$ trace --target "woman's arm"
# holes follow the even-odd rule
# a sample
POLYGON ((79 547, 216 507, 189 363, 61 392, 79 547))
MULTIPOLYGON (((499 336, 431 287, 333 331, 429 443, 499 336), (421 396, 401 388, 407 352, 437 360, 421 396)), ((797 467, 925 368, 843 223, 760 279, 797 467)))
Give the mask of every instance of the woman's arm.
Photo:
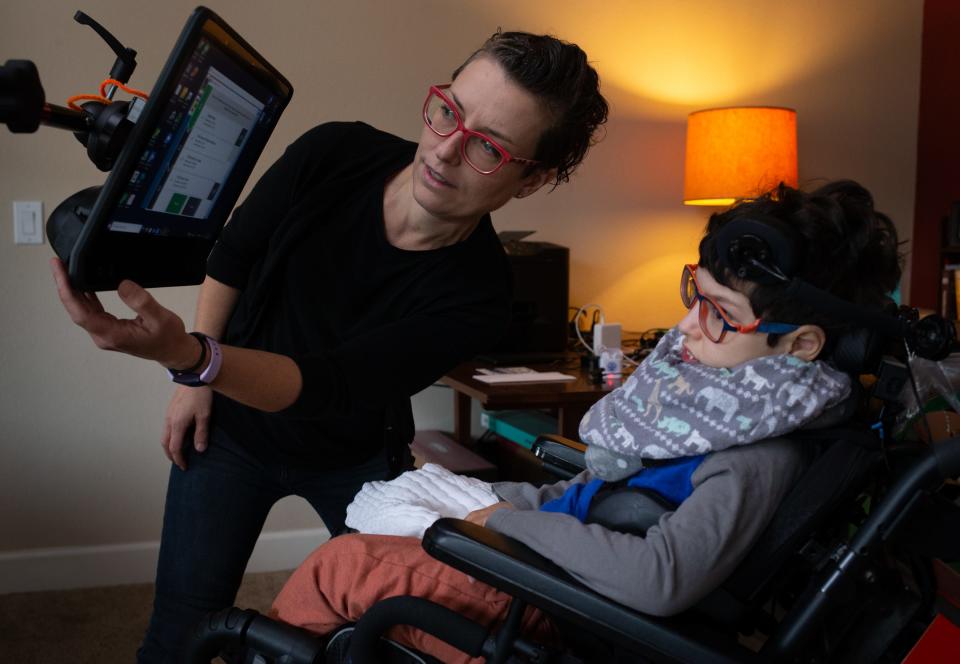
POLYGON ((227 324, 239 297, 240 290, 225 284, 208 275, 201 286, 196 307, 195 320, 195 330, 214 338, 221 339, 226 329, 227 324))
MULTIPOLYGON (((51 263, 60 298, 72 320, 89 334, 99 348, 116 351, 157 362, 166 368, 183 369, 194 365, 199 358, 200 350, 196 339, 187 333, 183 321, 176 314, 160 305, 145 289, 130 281, 121 282, 117 291, 120 299, 138 315, 133 319, 119 319, 105 311, 95 294, 75 291, 69 283, 65 267, 59 259, 52 259, 51 263)), ((274 412, 290 406, 300 393, 302 382, 300 371, 295 362, 287 356, 261 351, 224 346, 222 370, 211 384, 212 388, 228 397, 257 409, 274 412)), ((209 295, 214 302, 203 307, 206 324, 216 325, 223 310, 224 300, 217 301, 216 286, 209 295)))
MULTIPOLYGON (((189 439, 197 453, 203 453, 208 444, 213 397, 211 387, 194 388, 180 385, 175 390, 166 410, 161 440, 161 446, 168 459, 183 470, 187 470, 187 458, 184 448, 189 439)), ((221 339, 240 294, 239 290, 207 276, 201 287, 196 308, 195 329, 215 339, 221 339)))

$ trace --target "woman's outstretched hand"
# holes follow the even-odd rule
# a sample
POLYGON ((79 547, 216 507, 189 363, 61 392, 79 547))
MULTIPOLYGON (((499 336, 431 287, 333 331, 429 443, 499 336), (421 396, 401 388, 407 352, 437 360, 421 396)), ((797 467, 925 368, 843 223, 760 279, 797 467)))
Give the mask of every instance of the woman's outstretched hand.
POLYGON ((201 353, 196 339, 187 334, 183 320, 173 312, 160 305, 146 290, 128 279, 120 283, 117 291, 121 300, 137 314, 136 318, 120 319, 105 311, 95 293, 76 291, 70 284, 65 266, 59 258, 53 258, 50 263, 60 299, 73 322, 85 330, 99 348, 116 351, 159 362, 166 367, 184 369, 194 364, 201 353))
MULTIPOLYGON (((145 289, 130 281, 120 282, 117 292, 121 300, 137 314, 136 318, 120 319, 106 312, 94 293, 80 292, 71 287, 65 267, 59 259, 51 259, 51 265, 61 301, 74 322, 85 330, 99 348, 117 351, 157 362, 170 369, 186 370, 196 366, 201 356, 201 347, 197 339, 186 333, 182 318, 160 305, 145 289)), ((230 399, 259 410, 275 412, 288 408, 298 399, 303 385, 303 378, 298 365, 291 357, 266 351, 221 345, 222 368, 211 387, 230 399)), ((176 462, 177 453, 167 442, 163 447, 176 462)))

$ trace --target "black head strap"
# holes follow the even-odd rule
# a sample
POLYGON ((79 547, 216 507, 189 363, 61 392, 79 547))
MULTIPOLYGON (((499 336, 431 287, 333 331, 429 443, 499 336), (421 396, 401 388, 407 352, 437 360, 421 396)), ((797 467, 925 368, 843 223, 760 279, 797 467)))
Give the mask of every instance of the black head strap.
POLYGON ((796 241, 796 232, 780 219, 764 215, 732 220, 717 231, 715 241, 720 263, 740 279, 766 284, 775 283, 788 283, 784 296, 802 301, 840 321, 863 327, 872 327, 882 334, 893 337, 902 336, 905 331, 903 322, 885 312, 853 304, 794 276, 800 265, 802 243, 796 241))
POLYGON ((784 297, 801 301, 839 321, 848 323, 852 327, 839 337, 834 352, 835 357, 844 370, 854 371, 875 363, 880 351, 878 336, 905 339, 913 350, 926 358, 942 358, 954 347, 956 335, 952 323, 932 316, 919 321, 909 321, 893 312, 878 308, 854 304, 794 276, 802 265, 804 244, 797 231, 781 220, 767 215, 753 215, 730 221, 717 231, 714 238, 719 264, 738 278, 762 284, 781 283, 787 284, 784 297))
POLYGON ((798 268, 800 259, 799 245, 793 238, 794 232, 778 219, 766 216, 755 218, 744 218, 731 221, 717 231, 715 241, 720 263, 738 278, 758 283, 788 282, 798 268))

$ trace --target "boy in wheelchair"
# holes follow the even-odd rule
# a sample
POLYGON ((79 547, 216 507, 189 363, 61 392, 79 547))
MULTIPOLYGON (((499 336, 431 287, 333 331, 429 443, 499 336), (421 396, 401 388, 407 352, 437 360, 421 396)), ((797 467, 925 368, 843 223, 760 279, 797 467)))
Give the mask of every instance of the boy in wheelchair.
MULTIPOLYGON (((760 198, 712 216, 700 245, 699 263, 682 269, 681 296, 689 311, 628 380, 591 408, 581 425, 588 470, 572 479, 539 488, 525 483, 494 483, 498 502, 468 514, 465 519, 521 541, 600 594, 648 615, 669 616, 691 607, 727 578, 752 548, 806 463, 802 443, 784 436, 797 429, 832 426, 850 415, 851 378, 829 363, 847 327, 804 302, 784 295, 787 278, 796 277, 856 305, 881 308, 901 277, 895 229, 889 218, 874 210, 871 194, 853 182, 836 182, 808 194, 783 186, 760 198), (765 240, 763 251, 752 250, 751 236, 765 240), (730 258, 736 255, 751 268, 745 270, 730 258)), ((338 537, 318 548, 294 573, 274 602, 273 617, 322 635, 360 618, 376 601, 399 595, 424 597, 488 626, 504 620, 511 597, 428 556, 416 537, 355 534, 338 537)), ((469 661, 469 656, 424 632, 400 625, 388 636, 447 662, 469 661)), ((531 608, 523 618, 523 630, 549 642, 561 639, 548 618, 531 608)))

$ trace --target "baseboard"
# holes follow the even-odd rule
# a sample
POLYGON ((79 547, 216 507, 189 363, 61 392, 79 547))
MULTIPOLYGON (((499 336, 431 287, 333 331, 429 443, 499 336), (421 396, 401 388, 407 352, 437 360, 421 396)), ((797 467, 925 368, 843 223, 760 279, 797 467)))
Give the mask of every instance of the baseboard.
MULTIPOLYGON (((153 582, 159 549, 159 541, 100 546, 47 548, 8 552, 0 552, 0 594, 81 588, 137 583, 153 582)), ((324 528, 262 533, 247 566, 248 573, 293 569, 315 548, 330 537, 324 528)))

